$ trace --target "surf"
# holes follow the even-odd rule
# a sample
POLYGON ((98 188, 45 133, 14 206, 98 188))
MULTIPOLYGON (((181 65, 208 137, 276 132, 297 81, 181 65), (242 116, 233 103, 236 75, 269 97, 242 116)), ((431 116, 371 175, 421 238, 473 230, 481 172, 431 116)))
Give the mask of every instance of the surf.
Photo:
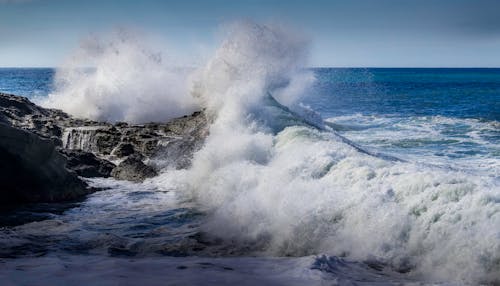
MULTIPOLYGON (((338 134, 335 126, 326 122, 303 102, 315 80, 313 73, 307 68, 309 41, 299 33, 281 26, 242 22, 229 27, 226 36, 212 58, 203 66, 182 79, 182 87, 175 96, 156 91, 158 81, 168 79, 176 82, 177 77, 158 77, 147 72, 151 64, 156 65, 147 54, 132 52, 133 59, 138 57, 141 77, 136 81, 134 70, 126 79, 139 87, 130 94, 117 92, 123 89, 107 86, 109 76, 116 76, 115 71, 105 70, 80 81, 81 75, 77 75, 65 89, 49 98, 50 105, 77 115, 114 121, 139 121, 164 118, 197 106, 204 109, 210 121, 209 134, 200 150, 196 152, 188 169, 181 170, 165 167, 160 175, 141 184, 128 187, 148 190, 150 197, 158 196, 157 207, 161 207, 174 196, 200 212, 196 226, 207 240, 221 242, 231 255, 288 256, 297 257, 325 254, 317 259, 317 267, 334 273, 338 257, 352 261, 371 261, 375 267, 384 267, 412 278, 433 281, 456 281, 466 283, 497 283, 500 276, 500 183, 498 178, 421 164, 370 151, 338 134), (142 105, 134 106, 139 94, 147 94, 142 105), (83 108, 77 110, 75 105, 67 105, 70 99, 83 108)), ((114 65, 121 66, 121 57, 110 52, 114 65)), ((114 191, 124 190, 123 185, 109 187, 114 191)), ((109 181, 94 181, 98 185, 109 185, 109 181)), ((107 66, 107 51, 101 62, 107 66)), ((111 198, 118 193, 107 192, 111 198)))
POLYGON ((166 172, 154 180, 158 185, 179 186, 178 191, 191 196, 208 214, 202 229, 209 234, 226 241, 244 245, 255 245, 256 251, 275 256, 301 256, 322 253, 363 261, 373 259, 389 266, 394 270, 432 279, 468 281, 494 281, 500 274, 498 269, 499 253, 498 227, 500 223, 498 212, 499 185, 496 179, 470 175, 459 172, 375 156, 347 142, 330 130, 309 122, 292 110, 300 97, 307 94, 307 85, 291 88, 293 82, 304 82, 308 75, 301 69, 304 59, 296 55, 306 55, 307 45, 296 39, 294 34, 255 24, 245 24, 234 29, 205 68, 200 71, 201 76, 196 94, 206 102, 207 110, 213 114, 213 121, 204 147, 194 155, 191 169, 166 172), (268 94, 280 94, 275 99, 268 94))

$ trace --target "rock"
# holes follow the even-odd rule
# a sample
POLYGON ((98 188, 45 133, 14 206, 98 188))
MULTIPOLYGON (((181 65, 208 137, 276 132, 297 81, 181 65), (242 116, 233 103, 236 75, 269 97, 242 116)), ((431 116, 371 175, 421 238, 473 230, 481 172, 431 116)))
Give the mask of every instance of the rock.
POLYGON ((11 126, 28 130, 40 136, 49 138, 53 136, 60 138, 62 134, 63 129, 68 126, 73 126, 92 125, 93 121, 75 119, 60 110, 50 109, 43 108, 33 103, 24 97, 0 93, 0 112, 6 120, 11 126))
POLYGON ((130 155, 136 152, 134 146, 130 143, 126 143, 120 142, 117 147, 114 148, 111 154, 111 155, 115 156, 119 158, 125 157, 130 155))
POLYGON ((56 151, 56 147, 52 141, 44 139, 37 135, 31 132, 12 127, 4 123, 0 123, 0 167, 0 181, 2 185, 0 192, 0 205, 31 202, 51 202, 69 200, 75 199, 87 194, 91 191, 83 181, 73 172, 66 169, 66 158, 56 151))
POLYGON ((111 177, 111 171, 115 168, 114 164, 106 160, 99 158, 92 153, 82 151, 78 150, 73 150, 61 149, 60 151, 68 160, 67 164, 67 168, 75 172, 80 176, 85 177, 111 177))
POLYGON ((150 178, 156 176, 157 172, 151 167, 143 163, 141 159, 140 155, 131 155, 112 170, 111 175, 115 178, 121 180, 127 180, 137 182, 143 182, 146 178, 150 178))
MULTIPOLYGON (((60 146, 59 151, 70 150, 72 152, 64 152, 68 159, 68 167, 82 176, 108 176, 110 165, 106 160, 117 160, 130 156, 142 156, 159 169, 167 166, 179 169, 188 167, 191 163, 193 153, 201 147, 208 133, 208 120, 204 112, 198 112, 175 119, 165 123, 131 124, 120 122, 114 124, 74 118, 60 110, 43 108, 22 97, 0 93, 0 121, 14 127, 24 129, 36 134, 42 138, 49 138, 55 146, 60 146), (94 157, 87 153, 93 153, 94 157)), ((132 157, 121 168, 117 168, 114 177, 127 179, 140 180, 153 174, 154 170, 142 163, 142 159, 132 160, 137 157, 132 157), (129 171, 134 168, 143 173, 132 176, 129 171)))
POLYGON ((176 169, 183 169, 187 168, 191 166, 191 162, 192 156, 196 150, 202 147, 202 141, 195 138, 186 136, 186 137, 177 138, 169 141, 158 147, 155 152, 156 153, 151 156, 151 160, 156 168, 160 169, 168 167, 173 167, 176 169))
POLYGON ((120 142, 121 135, 114 126, 109 126, 104 123, 102 125, 94 126, 88 126, 70 127, 65 129, 62 135, 62 140, 63 144, 62 147, 73 150, 79 150, 93 153, 99 156, 108 156, 112 151, 120 142))
MULTIPOLYGON (((175 161, 182 157, 182 161, 190 160, 192 154, 203 142, 208 133, 207 129, 207 120, 203 112, 196 112, 191 115, 180 118, 174 119, 166 123, 152 123, 141 125, 132 125, 121 123, 116 124, 112 126, 106 123, 99 123, 99 125, 90 125, 75 127, 70 127, 65 129, 62 136, 62 146, 67 149, 80 150, 91 152, 100 157, 105 157, 110 156, 115 159, 124 157, 134 153, 139 153, 148 158, 157 157, 156 159, 165 159, 164 153, 173 154, 179 150, 179 143, 184 142, 189 144, 190 148, 180 148, 182 152, 187 152, 190 154, 182 154, 171 157, 175 161), (168 151, 170 148, 174 148, 175 150, 168 151)), ((173 165, 184 166, 190 165, 185 162, 181 163, 174 162, 173 165)))

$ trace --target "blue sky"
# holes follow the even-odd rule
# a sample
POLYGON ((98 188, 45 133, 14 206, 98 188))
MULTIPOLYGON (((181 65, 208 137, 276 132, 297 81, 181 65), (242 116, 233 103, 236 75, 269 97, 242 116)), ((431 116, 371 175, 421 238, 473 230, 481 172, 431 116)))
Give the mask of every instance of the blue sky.
POLYGON ((0 66, 57 66, 79 43, 80 39, 92 33, 100 33, 119 27, 132 28, 146 33, 162 46, 168 44, 170 52, 189 64, 196 64, 199 59, 213 52, 217 43, 219 27, 225 23, 241 19, 269 22, 283 22, 308 35, 311 40, 311 66, 394 67, 500 67, 500 1, 496 0, 318 0, 299 1, 230 0, 190 0, 174 1, 144 0, 140 1, 46 0, 0 0, 0 66))

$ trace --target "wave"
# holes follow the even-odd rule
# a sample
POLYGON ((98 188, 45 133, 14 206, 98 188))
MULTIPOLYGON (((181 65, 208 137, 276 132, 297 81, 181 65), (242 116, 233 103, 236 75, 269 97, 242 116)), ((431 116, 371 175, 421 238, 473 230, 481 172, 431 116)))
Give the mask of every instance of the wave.
MULTIPOLYGON (((304 256, 321 253, 361 261, 372 261, 408 275, 433 280, 494 283, 500 282, 500 183, 498 178, 404 161, 365 150, 336 133, 338 126, 323 122, 317 113, 300 103, 314 81, 313 72, 302 68, 307 64, 308 40, 298 33, 279 26, 242 22, 229 27, 227 36, 208 63, 182 79, 136 43, 130 44, 126 39, 98 46, 97 52, 90 53, 98 65, 94 73, 88 74, 72 71, 58 71, 58 76, 65 84, 48 98, 47 105, 61 108, 75 115, 106 120, 144 121, 170 118, 197 107, 205 108, 211 123, 206 143, 195 155, 188 170, 167 170, 144 184, 153 185, 163 191, 173 191, 192 200, 207 216, 201 227, 205 233, 233 245, 244 245, 259 254, 282 256, 304 256)), ((326 257, 319 265, 331 263, 326 257)))
POLYGON ((273 255, 296 256, 323 253, 360 260, 375 259, 398 271, 433 279, 491 282, 499 280, 500 272, 500 191, 498 179, 467 174, 461 172, 395 160, 386 160, 354 146, 327 128, 320 128, 294 112, 313 79, 302 67, 307 53, 307 42, 282 28, 249 23, 244 23, 234 27, 206 67, 198 71, 195 95, 202 100, 212 118, 210 133, 203 148, 195 154, 191 168, 187 170, 169 170, 153 181, 160 186, 172 186, 196 200, 209 215, 203 228, 207 233, 225 240, 244 244, 255 243, 262 252, 273 255), (269 93, 276 95, 276 101, 269 97, 269 93), (298 89, 296 82, 304 84, 298 89))
POLYGON ((482 120, 467 118, 456 118, 440 116, 406 116, 394 115, 390 116, 354 114, 349 116, 337 116, 326 119, 326 125, 346 136, 367 148, 398 155, 407 161, 420 162, 446 168, 453 168, 468 173, 493 177, 500 177, 500 163, 497 157, 500 150, 500 131, 498 121, 482 120))

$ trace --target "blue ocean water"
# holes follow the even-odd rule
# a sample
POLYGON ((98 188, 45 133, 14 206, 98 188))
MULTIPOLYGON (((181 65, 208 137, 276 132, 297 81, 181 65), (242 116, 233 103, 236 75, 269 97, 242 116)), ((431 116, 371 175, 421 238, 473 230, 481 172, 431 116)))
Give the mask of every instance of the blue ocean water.
POLYGON ((307 103, 335 127, 343 135, 364 147, 387 153, 403 159, 470 171, 486 172, 491 176, 499 176, 500 142, 500 69, 464 68, 396 68, 344 69, 326 68, 314 70, 317 80, 307 103))
POLYGON ((18 95, 25 96, 29 98, 32 98, 36 96, 46 96, 52 89, 53 78, 55 73, 55 69, 49 68, 0 68, 0 92, 8 93, 18 95))
POLYGON ((500 69, 462 68, 396 68, 344 69, 327 68, 314 70, 317 78, 317 83, 311 99, 313 106, 325 116, 351 115, 357 113, 390 116, 441 116, 463 118, 473 118, 481 120, 500 120, 500 69))

